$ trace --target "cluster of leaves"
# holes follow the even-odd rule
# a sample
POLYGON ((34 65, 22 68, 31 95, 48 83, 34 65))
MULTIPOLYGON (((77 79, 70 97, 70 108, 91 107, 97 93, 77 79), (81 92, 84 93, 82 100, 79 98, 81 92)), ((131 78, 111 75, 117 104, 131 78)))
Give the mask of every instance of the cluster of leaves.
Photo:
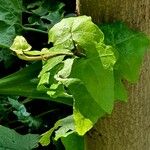
POLYGON ((44 49, 40 52, 32 50, 31 52, 31 47, 23 37, 16 37, 11 48, 16 53, 19 58, 27 60, 27 55, 29 60, 34 57, 43 60, 43 65, 40 74, 38 75, 39 81, 37 88, 38 90, 47 93, 52 98, 63 98, 64 103, 67 103, 66 98, 72 98, 73 102, 73 115, 58 121, 50 130, 43 134, 40 143, 44 146, 49 144, 53 132, 55 131, 54 140, 59 140, 57 139, 67 137, 70 135, 75 138, 77 135, 82 136, 93 127, 99 118, 107 114, 111 114, 115 100, 127 101, 127 94, 124 86, 121 80, 126 80, 130 82, 136 82, 138 79, 140 68, 145 51, 149 45, 149 39, 144 34, 128 29, 124 24, 120 23, 109 25, 103 25, 101 28, 103 32, 92 22, 90 17, 84 16, 79 17, 72 17, 64 19, 51 28, 48 33, 49 41, 53 43, 53 47, 49 49, 44 49), (104 40, 104 33, 105 35, 105 43, 104 40), (104 43, 110 44, 108 46, 104 43))
MULTIPOLYGON (((65 113, 59 113, 60 117, 55 117, 55 123, 53 127, 45 124, 35 118, 28 112, 24 103, 17 98, 3 98, 0 107, 0 113, 4 114, 8 109, 6 105, 7 103, 20 122, 30 127, 42 127, 47 126, 51 129, 41 135, 34 134, 21 135, 10 129, 0 125, 1 134, 0 135, 0 148, 5 149, 32 149, 38 146, 39 142, 42 146, 46 146, 53 142, 59 150, 60 140, 66 150, 83 150, 85 145, 83 136, 91 129, 98 119, 111 113, 113 109, 116 100, 127 102, 127 92, 122 81, 126 80, 132 84, 138 81, 141 66, 144 54, 150 43, 149 39, 142 33, 130 29, 124 24, 119 22, 111 24, 106 24, 99 27, 92 22, 90 17, 85 16, 64 18, 65 17, 63 9, 64 4, 50 0, 37 1, 33 2, 23 1, 23 3, 17 0, 7 0, 7 2, 1 1, 0 20, 0 32, 2 35, 0 41, 1 54, 4 54, 4 49, 8 50, 9 48, 20 58, 24 60, 35 61, 34 63, 28 63, 27 67, 0 80, 0 94, 23 96, 33 99, 49 100, 49 104, 53 106, 48 110, 51 111, 57 107, 53 105, 52 101, 59 103, 67 108, 70 105, 73 112, 65 113), (48 37, 48 43, 54 47, 48 45, 41 50, 34 50, 35 45, 31 46, 23 36, 18 36, 15 38, 16 34, 23 34, 25 33, 36 32, 48 37), (19 16, 23 12, 23 17, 19 16), (20 18, 24 18, 22 23, 20 18), (43 60, 38 63, 37 60, 43 60), (12 42, 15 37, 14 43, 12 42)), ((11 55, 6 57, 2 56, 1 61, 10 60, 11 55)), ((41 131, 36 130, 36 133, 40 134, 41 131)))
MULTIPOLYGON (((50 99, 46 93, 37 91, 36 87, 38 82, 37 75, 41 68, 41 62, 32 63, 28 63, 17 59, 9 49, 16 35, 21 34, 25 35, 30 41, 34 45, 42 46, 47 39, 47 33, 50 28, 56 23, 62 19, 66 14, 64 10, 64 4, 57 1, 50 0, 48 1, 40 1, 34 0, 30 1, 26 0, 10 0, 4 1, 0 0, 0 66, 1 68, 0 72, 0 76, 5 78, 0 79, 0 92, 1 96, 0 107, 0 121, 2 126, 0 126, 0 130, 5 130, 5 133, 1 132, 0 135, 0 149, 31 149, 37 147, 39 139, 39 135, 24 136, 24 137, 8 128, 13 128, 18 131, 22 134, 33 133, 37 133, 39 134, 45 131, 52 126, 57 119, 62 117, 70 111, 67 105, 59 104, 51 102, 49 104, 47 100, 51 100, 56 101, 56 100, 50 99), (6 77, 3 76, 13 73, 6 77), (17 69, 20 71, 14 73, 17 69), (37 107, 32 107, 33 104, 37 107), (52 113, 52 116, 47 115, 52 113), (35 44, 34 44, 34 40, 36 40, 35 44), (56 117, 53 117, 54 113, 56 117)), ((62 99, 57 99, 57 103, 63 102, 62 99)), ((40 150, 43 148, 39 148, 40 150)))

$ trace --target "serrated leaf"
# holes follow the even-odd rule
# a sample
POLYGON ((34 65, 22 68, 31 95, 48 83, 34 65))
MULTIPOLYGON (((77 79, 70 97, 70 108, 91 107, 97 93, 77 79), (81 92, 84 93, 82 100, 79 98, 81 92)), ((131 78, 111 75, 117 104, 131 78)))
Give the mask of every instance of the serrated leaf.
POLYGON ((34 134, 21 135, 16 132, 15 131, 15 130, 10 129, 3 126, 0 126, 0 147, 1 149, 18 150, 18 149, 25 150, 30 150, 37 147, 38 146, 39 136, 40 135, 34 134))
POLYGON ((42 31, 46 31, 51 28, 54 24, 61 20, 64 16, 64 9, 63 11, 64 4, 57 1, 45 0, 42 1, 38 0, 37 1, 32 3, 32 2, 28 4, 26 10, 32 14, 28 18, 28 23, 24 25, 27 26, 32 27, 42 31))
POLYGON ((38 128, 40 125, 40 123, 37 119, 33 118, 29 112, 27 112, 26 107, 16 99, 15 99, 8 97, 9 104, 11 105, 14 110, 13 109, 13 113, 17 116, 18 120, 19 121, 23 123, 28 125, 30 127, 38 128))
POLYGON ((65 150, 73 150, 71 149, 76 150, 85 150, 85 146, 84 137, 82 137, 74 133, 64 138, 61 138, 61 140, 64 146, 65 146, 65 150))

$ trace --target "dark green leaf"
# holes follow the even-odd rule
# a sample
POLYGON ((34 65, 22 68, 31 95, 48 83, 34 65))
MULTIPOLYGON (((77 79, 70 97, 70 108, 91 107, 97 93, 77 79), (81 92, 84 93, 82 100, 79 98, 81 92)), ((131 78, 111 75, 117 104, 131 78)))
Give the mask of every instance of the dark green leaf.
POLYGON ((109 25, 105 25, 101 27, 101 28, 105 35, 105 40, 106 44, 109 44, 114 46, 115 47, 119 54, 119 56, 118 60, 116 64, 116 68, 124 78, 131 82, 135 82, 138 80, 141 66, 144 54, 150 44, 150 40, 146 37, 146 35, 140 32, 134 31, 128 28, 125 24, 121 23, 116 23, 109 25))
POLYGON ((40 136, 36 134, 32 134, 22 135, 19 134, 13 130, 10 129, 3 126, 0 126, 0 149, 4 150, 8 149, 9 150, 30 150, 34 148, 38 147, 38 143, 39 139, 40 136))
POLYGON ((20 1, 18 0, 11 0, 3 1, 5 0, 0 0, 0 36, 1 34, 0 43, 0 47, 5 47, 9 48, 12 42, 12 41, 16 34, 15 28, 15 24, 18 23, 18 24, 21 23, 21 8, 22 10, 21 0, 20 1))

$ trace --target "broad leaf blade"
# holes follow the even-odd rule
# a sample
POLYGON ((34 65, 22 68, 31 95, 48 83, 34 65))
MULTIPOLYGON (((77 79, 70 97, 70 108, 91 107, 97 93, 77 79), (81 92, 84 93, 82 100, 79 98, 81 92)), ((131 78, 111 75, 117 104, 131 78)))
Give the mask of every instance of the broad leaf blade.
POLYGON ((105 35, 105 40, 106 44, 109 44, 114 46, 118 52, 119 53, 119 57, 117 62, 116 64, 116 68, 121 74, 124 78, 131 82, 135 82, 138 80, 143 57, 150 44, 150 40, 144 34, 140 32, 134 31, 128 28, 125 24, 121 23, 118 23, 120 22, 109 25, 105 25, 101 27, 101 28, 105 35))
MULTIPOLYGON (((113 108, 114 96, 114 82, 113 71, 104 69, 101 62, 99 55, 96 57, 92 57, 88 59, 80 59, 76 60, 73 66, 72 72, 70 77, 75 78, 77 78, 81 80, 89 93, 94 100, 101 109, 110 114, 113 108)), ((84 95, 84 92, 83 93, 84 95)))

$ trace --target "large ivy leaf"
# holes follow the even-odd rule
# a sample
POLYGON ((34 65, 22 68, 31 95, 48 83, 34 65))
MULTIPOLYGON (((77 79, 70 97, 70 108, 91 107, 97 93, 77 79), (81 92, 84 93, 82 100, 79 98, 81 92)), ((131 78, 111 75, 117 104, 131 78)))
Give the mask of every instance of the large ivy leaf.
MULTIPOLYGON (((71 76, 69 77, 80 79, 83 83, 88 92, 91 96, 93 99, 101 109, 110 114, 113 108, 114 96, 113 90, 114 92, 114 81, 113 72, 109 70, 104 69, 101 63, 101 61, 99 57, 98 56, 96 57, 92 57, 88 59, 80 59, 76 60, 73 66, 71 76), (102 91, 104 92, 101 92, 102 91)), ((87 102, 83 100, 79 100, 82 101, 84 101, 85 105, 84 103, 85 106, 87 102)), ((84 92, 83 94, 85 94, 84 92)), ((81 110, 80 111, 81 113, 81 110)))
POLYGON ((40 136, 36 134, 32 134, 22 135, 19 134, 13 130, 10 129, 3 126, 0 126, 0 149, 5 150, 7 149, 12 150, 19 150, 17 149, 26 150, 30 150, 34 148, 38 147, 38 143, 39 139, 40 136))
POLYGON ((100 26, 105 35, 105 43, 108 44, 112 45, 118 52, 118 60, 115 66, 115 99, 125 101, 127 101, 127 92, 122 82, 123 79, 125 79, 129 81, 130 82, 135 82, 138 80, 140 72, 140 70, 144 54, 150 44, 150 40, 144 34, 140 32, 134 31, 128 28, 125 24, 118 22, 114 23, 100 26))
POLYGON ((114 46, 118 52, 119 53, 119 57, 117 62, 116 65, 116 69, 120 72, 123 77, 124 78, 131 82, 135 82, 138 80, 141 66, 144 54, 150 44, 150 41, 143 33, 132 30, 128 28, 125 24, 121 23, 118 22, 113 24, 101 26, 101 28, 105 35, 105 40, 106 44, 109 44, 114 46))

